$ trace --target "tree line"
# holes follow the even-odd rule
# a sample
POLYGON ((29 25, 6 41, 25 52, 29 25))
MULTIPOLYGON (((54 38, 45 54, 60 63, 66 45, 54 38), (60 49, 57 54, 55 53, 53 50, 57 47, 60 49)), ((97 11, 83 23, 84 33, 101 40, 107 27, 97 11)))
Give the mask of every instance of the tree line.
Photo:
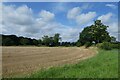
POLYGON ((43 39, 33 39, 21 36, 22 37, 18 37, 15 35, 5 35, 1 34, 0 37, 1 39, 0 40, 2 41, 1 45, 4 46, 18 46, 22 45, 24 46, 28 45, 41 46, 78 46, 85 45, 89 46, 93 44, 96 44, 104 42, 116 42, 116 38, 112 36, 110 36, 108 30, 107 32, 107 28, 110 27, 105 25, 100 21, 102 20, 96 20, 93 25, 85 27, 81 33, 80 31, 79 38, 79 39, 75 41, 77 42, 61 42, 59 41, 63 39, 61 38, 59 33, 57 33, 53 36, 52 37, 50 36, 45 35, 41 38, 43 39))
POLYGON ((21 36, 22 37, 18 37, 15 35, 5 35, 1 34, 0 37, 1 35, 0 39, 1 37, 1 43, 2 41, 1 45, 4 46, 33 46, 31 45, 36 46, 75 46, 76 45, 75 42, 60 42, 61 39, 60 34, 56 33, 53 37, 50 37, 46 35, 41 38, 43 39, 33 39, 21 36))

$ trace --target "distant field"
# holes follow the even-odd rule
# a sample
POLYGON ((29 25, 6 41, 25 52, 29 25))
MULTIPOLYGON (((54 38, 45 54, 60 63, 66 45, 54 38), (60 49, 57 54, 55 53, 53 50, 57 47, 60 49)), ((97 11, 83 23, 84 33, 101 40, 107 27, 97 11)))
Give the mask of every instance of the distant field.
POLYGON ((107 79, 112 78, 118 78, 118 50, 113 50, 107 51, 103 50, 99 50, 99 53, 95 56, 89 59, 87 59, 76 64, 64 65, 66 66, 60 67, 53 67, 46 70, 46 69, 35 72, 30 76, 28 77, 35 78, 109 78, 107 79))
POLYGON ((33 72, 41 69, 42 68, 48 68, 52 66, 59 66, 65 64, 75 63, 79 61, 80 60, 86 59, 86 58, 94 56, 96 54, 96 50, 94 50, 94 48, 85 49, 84 47, 2 47, 2 51, 3 65, 2 64, 3 70, 3 77, 11 77, 18 76, 18 77, 26 75, 33 73, 33 72))

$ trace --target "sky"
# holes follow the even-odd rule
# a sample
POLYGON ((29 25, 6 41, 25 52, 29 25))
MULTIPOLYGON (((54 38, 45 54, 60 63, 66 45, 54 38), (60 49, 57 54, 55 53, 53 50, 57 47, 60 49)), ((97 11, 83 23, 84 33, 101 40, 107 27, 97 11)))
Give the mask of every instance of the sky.
POLYGON ((53 36, 56 33, 60 33, 61 38, 62 36, 62 41, 68 41, 72 42, 77 41, 79 37, 79 33, 86 27, 91 25, 95 23, 93 22, 98 19, 102 21, 104 24, 109 26, 108 30, 111 36, 115 36, 118 40, 118 3, 116 2, 74 2, 4 2, 2 5, 2 24, 0 24, 2 27, 2 34, 14 34, 18 36, 22 36, 27 37, 39 39, 41 38, 45 35, 53 36))

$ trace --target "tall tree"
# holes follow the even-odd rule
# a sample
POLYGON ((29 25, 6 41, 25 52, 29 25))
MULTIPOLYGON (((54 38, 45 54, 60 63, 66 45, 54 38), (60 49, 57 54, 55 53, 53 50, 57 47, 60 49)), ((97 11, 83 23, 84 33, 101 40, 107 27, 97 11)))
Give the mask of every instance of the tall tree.
POLYGON ((80 33, 79 40, 77 40, 81 42, 81 44, 86 44, 84 43, 91 42, 89 43, 95 42, 96 44, 99 43, 106 41, 110 42, 111 39, 109 34, 107 30, 108 26, 107 26, 102 23, 101 24, 101 20, 96 20, 93 25, 83 28, 85 29, 80 33))
POLYGON ((51 40, 50 40, 49 36, 45 35, 46 36, 42 37, 42 41, 44 45, 49 46, 51 40))
POLYGON ((61 40, 60 34, 58 33, 57 32, 54 36, 54 43, 57 47, 59 44, 59 40, 61 40))
POLYGON ((20 43, 23 45, 29 45, 30 43, 30 41, 26 38, 22 38, 21 40, 20 38, 20 43))

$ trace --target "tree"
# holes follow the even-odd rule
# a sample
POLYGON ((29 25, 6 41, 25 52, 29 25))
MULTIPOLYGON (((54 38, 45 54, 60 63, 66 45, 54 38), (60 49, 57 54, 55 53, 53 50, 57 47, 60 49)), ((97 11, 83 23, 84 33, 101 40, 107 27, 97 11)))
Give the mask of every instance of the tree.
POLYGON ((20 41, 21 44, 24 45, 29 45, 30 42, 29 41, 27 38, 22 38, 20 41))
POLYGON ((7 38, 3 38, 2 41, 2 45, 5 46, 10 46, 14 45, 14 43, 12 39, 8 37, 7 38))
POLYGON ((35 44, 37 46, 39 42, 37 41, 39 40, 33 39, 32 41, 34 46, 35 44))
POLYGON ((0 46, 2 46, 2 35, 0 33, 0 46))
POLYGON ((38 41, 38 45, 41 46, 42 44, 42 40, 40 38, 38 41))
POLYGON ((50 46, 53 41, 53 37, 46 36, 42 37, 42 39, 43 45, 50 46))
POLYGON ((54 38, 54 42, 55 46, 58 46, 59 44, 59 40, 61 40, 60 35, 59 33, 56 33, 53 38, 54 38))
POLYGON ((10 35, 7 37, 11 38, 11 39, 13 42, 12 46, 13 45, 19 45, 19 40, 17 36, 15 35, 10 35))
POLYGON ((97 44, 97 43, 101 43, 105 41, 110 42, 111 39, 109 34, 107 30, 108 26, 105 25, 101 23, 101 20, 96 20, 93 25, 89 26, 84 28, 82 32, 80 34, 78 42, 79 40, 83 46, 85 43, 90 43, 90 44, 94 42, 97 44))

